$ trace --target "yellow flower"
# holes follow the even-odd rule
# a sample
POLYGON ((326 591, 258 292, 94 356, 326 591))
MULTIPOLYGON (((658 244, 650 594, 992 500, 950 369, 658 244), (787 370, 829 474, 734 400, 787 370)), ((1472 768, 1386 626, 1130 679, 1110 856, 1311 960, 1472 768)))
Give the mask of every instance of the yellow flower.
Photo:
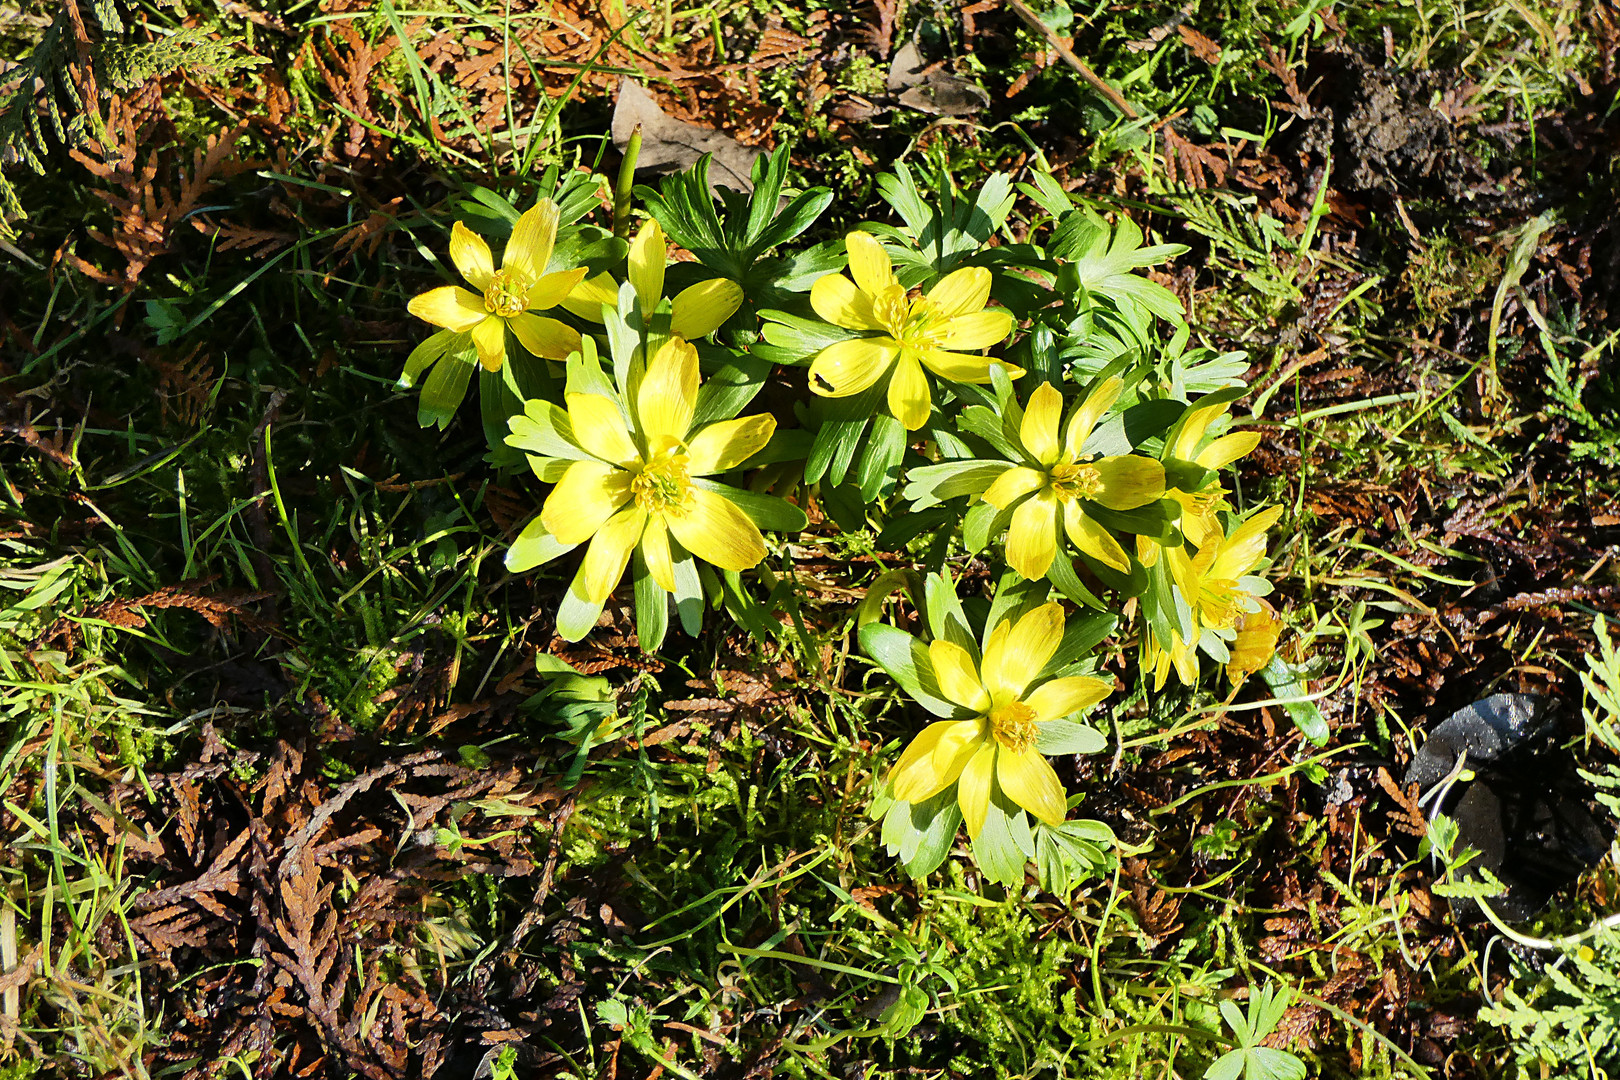
POLYGON ((617 399, 598 393, 567 393, 566 412, 573 439, 591 457, 570 463, 541 509, 541 523, 557 542, 568 547, 588 541, 580 578, 588 601, 598 605, 607 599, 622 577, 633 551, 639 546, 653 580, 667 592, 676 592, 671 537, 687 552, 727 571, 754 567, 767 552, 759 528, 730 500, 693 479, 732 469, 762 448, 773 434, 776 420, 767 414, 729 420, 691 430, 700 377, 696 349, 682 338, 670 338, 655 354, 639 379, 632 373, 630 389, 633 429, 617 399))
POLYGON ((1274 649, 1281 624, 1274 616, 1268 621, 1263 614, 1271 609, 1262 598, 1251 593, 1242 581, 1265 558, 1266 532, 1281 517, 1282 507, 1271 507, 1243 522, 1228 538, 1222 534, 1218 520, 1192 558, 1180 547, 1167 549, 1168 564, 1176 586, 1192 607, 1192 635, 1186 641, 1174 630, 1169 645, 1159 641, 1150 624, 1143 635, 1142 668, 1155 674, 1154 690, 1162 689, 1170 670, 1174 670, 1185 685, 1193 685, 1199 677, 1197 645, 1205 629, 1236 632, 1236 641, 1229 648, 1229 675, 1239 682, 1233 668, 1247 673, 1264 666, 1274 649))
POLYGON ((1178 632, 1172 630, 1170 646, 1163 647, 1149 625, 1143 637, 1142 669, 1153 673, 1155 692, 1163 689, 1170 670, 1174 669, 1184 685, 1193 686, 1199 678, 1199 661, 1197 655, 1197 637, 1190 643, 1182 640, 1178 632))
MULTIPOLYGON (((1198 447, 1212 421, 1225 412, 1231 403, 1223 401, 1215 404, 1193 407, 1183 422, 1181 429, 1168 451, 1170 457, 1192 462, 1210 471, 1218 471, 1250 453, 1261 439, 1259 431, 1230 433, 1215 439, 1200 451, 1198 447)), ((1196 547, 1201 546, 1212 531, 1218 531, 1217 511, 1230 508, 1224 496, 1228 493, 1217 477, 1212 477, 1195 493, 1172 488, 1166 495, 1184 508, 1179 523, 1184 538, 1196 547)))
MULTIPOLYGON (((717 329, 739 309, 745 297, 740 284, 725 278, 712 278, 690 286, 672 298, 670 310, 670 333, 690 340, 705 337, 717 329)), ((644 318, 650 318, 662 301, 668 241, 656 220, 648 220, 630 244, 628 263, 629 279, 635 288, 644 318)), ((612 276, 604 272, 581 282, 563 302, 565 307, 576 315, 598 323, 602 322, 602 304, 617 305, 618 287, 612 276)))
POLYGON ((890 773, 895 799, 912 803, 922 802, 956 783, 958 800, 970 837, 976 838, 984 825, 994 788, 1042 821, 1055 826, 1064 819, 1067 802, 1063 785, 1037 745, 1040 723, 1062 719, 1098 703, 1112 691, 1111 682, 1083 675, 1030 684, 1058 648, 1065 629, 1061 605, 1049 602, 1014 622, 1004 621, 991 632, 980 665, 964 647, 941 639, 929 643, 929 656, 945 698, 978 714, 972 719, 940 721, 930 725, 912 741, 890 773))
POLYGON ((1266 531, 1280 518, 1284 508, 1275 505, 1256 514, 1236 528, 1230 536, 1223 537, 1219 529, 1205 536, 1205 542, 1190 561, 1180 550, 1172 551, 1171 568, 1178 586, 1193 608, 1196 624, 1206 628, 1227 629, 1234 627, 1242 613, 1253 610, 1256 599, 1241 582, 1266 556, 1266 531))
POLYGON ((435 325, 471 335, 483 368, 494 373, 502 368, 506 357, 505 329, 510 328, 525 348, 536 356, 562 360, 579 347, 579 333, 558 320, 533 314, 559 305, 581 281, 587 271, 583 268, 546 273, 558 228, 558 207, 546 198, 519 217, 503 255, 501 268, 496 271, 488 243, 458 221, 453 225, 450 246, 451 261, 476 292, 456 286, 441 286, 412 298, 407 307, 410 313, 435 325))
POLYGON ((1236 623, 1237 637, 1229 649, 1230 657, 1226 669, 1229 678, 1235 687, 1249 675, 1265 667, 1275 652, 1282 625, 1275 609, 1264 598, 1257 598, 1259 610, 1240 614, 1236 623))
POLYGON ((1143 456, 1127 455, 1097 457, 1084 455, 1081 451, 1094 426, 1122 392, 1122 381, 1114 376, 1100 383, 1074 411, 1059 442, 1062 396, 1050 383, 1043 384, 1031 396, 1021 424, 1019 441, 1028 461, 1001 474, 982 495, 984 501, 1002 510, 1023 499, 1013 514, 1008 530, 1006 556, 1009 564, 1028 580, 1044 577, 1057 551, 1059 524, 1080 551, 1122 573, 1130 573, 1129 557, 1113 535, 1086 512, 1091 503, 1116 511, 1134 510, 1160 499, 1166 491, 1163 464, 1143 456))
MULTIPOLYGON (((987 308, 991 285, 991 272, 981 267, 962 268, 940 279, 925 296, 911 297, 895 276, 889 257, 875 237, 857 230, 846 237, 851 279, 835 273, 818 278, 811 289, 811 305, 821 318, 844 329, 882 333, 840 341, 821 350, 810 365, 810 388, 820 396, 845 397, 865 392, 889 372, 887 399, 890 412, 909 431, 925 425, 933 402, 924 368, 942 378, 968 383, 988 383, 991 358, 970 354, 1001 342, 1013 331, 1015 319, 1009 311, 987 308)), ((1011 377, 1021 377, 1023 369, 1007 366, 1011 377)))

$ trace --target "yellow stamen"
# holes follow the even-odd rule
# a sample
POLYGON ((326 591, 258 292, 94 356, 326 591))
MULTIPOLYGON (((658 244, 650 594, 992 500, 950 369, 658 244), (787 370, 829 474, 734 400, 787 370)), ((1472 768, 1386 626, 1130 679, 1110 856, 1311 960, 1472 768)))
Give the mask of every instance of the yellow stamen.
POLYGON ((484 303, 487 312, 502 318, 512 318, 527 309, 531 284, 524 275, 517 271, 503 269, 494 273, 484 294, 484 303))
POLYGON ((902 347, 922 351, 937 347, 943 338, 948 319, 943 318, 938 305, 922 295, 909 296, 899 282, 893 282, 872 298, 874 318, 902 347))
POLYGON ((1034 745, 1039 733, 1036 721, 1036 712, 1028 704, 1015 700, 1007 704, 992 709, 987 718, 991 734, 1001 746, 1014 753, 1022 753, 1034 745))
POLYGON ((1065 464, 1060 463, 1051 468, 1048 475, 1052 493, 1061 502, 1066 503, 1078 498, 1089 498, 1100 490, 1102 482, 1100 473, 1094 466, 1085 463, 1065 464))
POLYGON ((645 511, 680 515, 689 510, 693 501, 688 469, 688 455, 678 448, 655 455, 631 480, 631 489, 636 505, 645 511))

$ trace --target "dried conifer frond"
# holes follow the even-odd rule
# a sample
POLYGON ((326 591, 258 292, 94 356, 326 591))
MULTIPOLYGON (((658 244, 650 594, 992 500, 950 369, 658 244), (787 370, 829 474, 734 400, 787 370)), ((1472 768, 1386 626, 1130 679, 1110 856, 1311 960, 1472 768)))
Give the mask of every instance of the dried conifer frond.
MULTIPOLYGON (((54 147, 78 148, 92 138, 103 141, 106 127, 100 105, 101 100, 184 67, 222 73, 264 62, 261 58, 241 55, 236 41, 216 41, 201 29, 185 28, 153 43, 128 41, 133 25, 120 13, 121 0, 63 0, 27 58, 6 72, 0 87, 0 166, 20 164, 44 175, 46 157, 54 147)), ((0 238, 14 235, 9 223, 27 216, 13 185, 0 171, 0 238)))

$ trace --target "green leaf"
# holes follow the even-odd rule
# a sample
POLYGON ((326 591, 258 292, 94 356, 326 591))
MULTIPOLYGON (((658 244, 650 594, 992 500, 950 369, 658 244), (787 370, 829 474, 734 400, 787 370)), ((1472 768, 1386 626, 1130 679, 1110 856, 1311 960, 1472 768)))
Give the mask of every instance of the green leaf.
POLYGON ((964 545, 969 553, 976 554, 987 546, 990 538, 1005 530, 1015 509, 1013 505, 1001 510, 991 504, 980 501, 972 504, 963 516, 962 532, 964 545))
POLYGON ((962 821, 960 809, 957 802, 955 785, 951 785, 930 799, 920 804, 910 804, 910 825, 917 838, 911 854, 903 860, 904 870, 915 880, 920 880, 939 866, 948 855, 953 845, 962 821))
POLYGON ((768 361, 745 354, 732 352, 727 363, 704 379, 699 391, 692 422, 694 428, 736 417, 763 387, 772 370, 772 364, 768 361))
MULTIPOLYGON (((861 335, 816 319, 806 318, 780 310, 766 309, 758 313, 764 321, 760 331, 762 340, 775 349, 767 355, 771 362, 790 365, 807 362, 829 345, 861 335)), ((756 354, 766 352, 755 346, 756 354)))
POLYGON ((911 508, 914 512, 963 495, 978 495, 988 488, 997 477, 1013 466, 1005 461, 976 459, 947 462, 911 469, 906 472, 907 483, 901 496, 912 503, 911 508))
POLYGON ((778 497, 749 491, 723 484, 706 477, 692 478, 693 483, 723 496, 732 502, 763 530, 795 535, 803 531, 808 526, 808 518, 800 508, 778 497))
POLYGON ((1162 499, 1138 508, 1126 511, 1113 510, 1092 501, 1085 502, 1085 514, 1109 529, 1153 538, 1163 544, 1171 544, 1180 539, 1173 522, 1180 516, 1180 504, 1171 499, 1162 499))
POLYGON ((1086 755, 1099 753, 1106 749, 1107 737, 1089 726, 1064 720, 1043 721, 1037 725, 1039 733, 1036 746, 1040 753, 1047 756, 1062 755, 1086 755))
POLYGON ((562 545, 544 526, 538 514, 526 526, 509 548, 504 561, 507 570, 514 573, 522 573, 554 560, 578 546, 577 544, 562 545))
POLYGON ((404 369, 396 385, 396 389, 405 390, 416 386, 424 372, 448 353, 460 353, 470 347, 470 335, 449 330, 440 330, 419 343, 408 356, 404 369))
MULTIPOLYGON (((1288 664, 1280 654, 1274 654, 1268 663, 1259 673, 1275 697, 1285 700, 1309 696, 1307 674, 1304 669, 1288 664)), ((1326 745, 1330 735, 1329 727, 1321 711, 1313 701, 1293 701, 1282 705, 1296 727, 1309 742, 1318 747, 1326 745)))
POLYGON ((694 557, 684 552, 671 536, 671 552, 676 589, 674 596, 676 609, 683 629, 688 636, 695 637, 700 633, 705 605, 701 577, 694 557))
POLYGON ((523 412, 508 419, 507 424, 510 432, 504 441, 510 446, 538 456, 573 460, 588 460, 593 457, 578 445, 568 413, 545 399, 532 398, 523 403, 523 412))
POLYGON ((1056 651, 1036 677, 1037 682, 1057 677, 1067 669, 1086 658, 1099 643, 1112 633, 1118 623, 1118 616, 1106 612, 1069 618, 1066 622, 1063 637, 1056 651))
POLYGON ((1119 456, 1128 454, 1152 439, 1165 437, 1167 432, 1186 408, 1185 403, 1168 400, 1151 400, 1139 403, 1109 418, 1095 428, 1083 447, 1084 454, 1100 454, 1106 456, 1119 456))
POLYGON ((932 639, 949 641, 964 649, 977 665, 980 658, 978 645, 956 591, 955 585, 947 572, 929 575, 925 580, 924 591, 929 632, 932 639))
POLYGON ((1014 832, 1012 819, 1001 807, 997 798, 991 798, 983 828, 972 841, 973 856, 982 873, 989 879, 1010 887, 1015 887, 1022 884, 1029 858, 1019 844, 1014 832))
POLYGON ((643 654, 650 655, 660 647, 667 632, 670 596, 652 577, 639 544, 633 553, 631 569, 634 595, 635 619, 639 647, 643 654))
POLYGON ((937 716, 954 719, 970 718, 973 714, 969 709, 946 700, 940 690, 925 644, 911 635, 887 624, 872 622, 861 628, 858 635, 863 651, 921 706, 937 716))
POLYGON ((584 638, 594 627, 600 616, 603 604, 589 602, 584 595, 584 570, 583 563, 559 604, 556 619, 557 633, 567 641, 575 642, 584 638))
POLYGON ((900 464, 907 448, 907 431, 899 421, 887 413, 880 413, 873 418, 871 435, 862 454, 856 480, 864 499, 871 502, 892 490, 900 475, 900 464))
POLYGON ((1060 544, 1048 569, 1047 576, 1054 586, 1067 598, 1076 603, 1102 611, 1106 610, 1106 606, 1083 582, 1076 571, 1071 557, 1066 547, 1060 544))
POLYGON ((447 427, 464 400, 473 372, 478 366, 475 359, 459 354, 447 354, 432 369, 423 385, 418 408, 418 422, 421 427, 438 426, 441 430, 447 427))

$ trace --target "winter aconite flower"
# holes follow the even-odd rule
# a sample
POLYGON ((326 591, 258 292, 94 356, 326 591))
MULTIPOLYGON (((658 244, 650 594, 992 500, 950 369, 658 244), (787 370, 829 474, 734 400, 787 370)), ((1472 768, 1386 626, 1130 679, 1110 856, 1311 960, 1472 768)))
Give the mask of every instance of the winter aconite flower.
POLYGON ((1008 530, 1006 553, 1008 563, 1026 579, 1044 577, 1056 554, 1060 527, 1082 553, 1125 574, 1131 567, 1125 551, 1112 534, 1087 511, 1094 505, 1117 511, 1133 510, 1159 500, 1165 493, 1165 471, 1160 462, 1136 455, 1099 456, 1082 451, 1095 425, 1122 392, 1122 381, 1113 376, 1097 386, 1085 400, 1074 408, 1060 437, 1063 397, 1049 382, 1041 385, 1031 396, 1019 429, 1019 442, 1025 461, 1006 470, 983 492, 982 499, 1001 510, 1016 505, 1008 530))
POLYGON ((576 330, 553 318, 534 314, 558 306, 585 277, 584 267, 547 273, 558 227, 558 206, 545 198, 519 217, 504 253, 500 269, 495 268, 489 245, 459 221, 453 225, 450 246, 451 261, 476 292, 457 286, 442 286, 418 295, 407 304, 410 313, 439 327, 470 334, 483 369, 493 372, 501 370, 506 361, 506 332, 509 328, 526 350, 538 356, 561 361, 579 347, 580 337, 576 330))
MULTIPOLYGON (((1192 406, 1169 450, 1170 457, 1192 462, 1208 470, 1217 471, 1252 452, 1261 440, 1258 431, 1231 433, 1215 439, 1199 450, 1199 445, 1211 423, 1226 411, 1230 402, 1223 401, 1215 404, 1192 406)), ((1183 510, 1179 523, 1185 539, 1196 547, 1204 543, 1206 536, 1219 528, 1215 515, 1218 510, 1227 508, 1226 489, 1213 476, 1195 493, 1172 488, 1166 495, 1180 504, 1183 510)))
POLYGON ((1156 689, 1162 687, 1172 667, 1184 683, 1191 685, 1198 677, 1197 647, 1206 630, 1228 641, 1238 638, 1243 653, 1238 665, 1252 671, 1264 665, 1264 658, 1255 666, 1256 650, 1268 641, 1274 649, 1277 628, 1248 617, 1262 612, 1264 581, 1250 576, 1266 556, 1266 533, 1282 515, 1282 508, 1273 506, 1244 521, 1226 537, 1217 522, 1191 557, 1184 548, 1168 548, 1166 555, 1177 589, 1192 607, 1192 634, 1187 640, 1174 633, 1169 643, 1161 642, 1150 629, 1144 638, 1143 667, 1154 672, 1156 689), (1245 630, 1251 634, 1246 640, 1240 637, 1245 630))
POLYGON ((1037 682, 1035 678, 1057 651, 1065 630, 1061 605, 1049 602, 1016 620, 1000 622, 990 634, 979 664, 963 646, 938 638, 928 644, 928 656, 946 700, 975 714, 974 718, 934 722, 912 741, 890 773, 895 799, 917 804, 956 784, 958 803, 970 836, 976 839, 983 827, 995 789, 1040 820, 1056 826, 1066 814, 1066 794, 1059 778, 1039 748, 1042 724, 1060 720, 1100 702, 1112 689, 1110 682, 1086 675, 1037 682))
MULTIPOLYGON (((684 289, 669 302, 670 333, 692 340, 710 335, 737 311, 745 297, 738 282, 719 277, 701 281, 684 289)), ((630 245, 628 260, 628 278, 635 290, 644 316, 650 318, 662 303, 667 256, 667 239, 657 221, 650 220, 643 225, 630 245)), ((602 322, 602 304, 617 304, 617 285, 611 275, 603 273, 580 283, 564 303, 568 310, 595 322, 602 322)))
MULTIPOLYGON (((991 272, 981 267, 961 268, 940 279, 924 296, 911 296, 896 277, 888 254, 873 236, 857 231, 847 235, 850 277, 831 273, 816 279, 811 292, 811 305, 822 319, 848 330, 879 333, 839 341, 820 350, 810 365, 810 388, 820 396, 845 397, 861 393, 886 376, 888 410, 909 431, 923 427, 933 404, 925 369, 939 377, 965 383, 989 383, 991 358, 974 354, 1007 338, 1016 323, 1010 311, 987 308, 991 286, 991 272)), ((1023 375, 1022 368, 1007 368, 1014 378, 1023 375)))
POLYGON ((508 556, 508 568, 523 570, 589 541, 576 585, 584 600, 599 607, 620 583, 633 552, 639 548, 651 577, 665 592, 677 592, 676 565, 692 556, 729 571, 755 566, 767 552, 759 528, 735 503, 701 479, 734 468, 766 445, 776 426, 769 414, 726 420, 692 429, 700 379, 696 349, 677 336, 659 348, 639 378, 631 378, 625 406, 608 393, 566 393, 566 412, 539 401, 529 405, 546 413, 543 425, 530 416, 513 417, 510 445, 548 455, 557 464, 567 462, 537 519, 508 556))

